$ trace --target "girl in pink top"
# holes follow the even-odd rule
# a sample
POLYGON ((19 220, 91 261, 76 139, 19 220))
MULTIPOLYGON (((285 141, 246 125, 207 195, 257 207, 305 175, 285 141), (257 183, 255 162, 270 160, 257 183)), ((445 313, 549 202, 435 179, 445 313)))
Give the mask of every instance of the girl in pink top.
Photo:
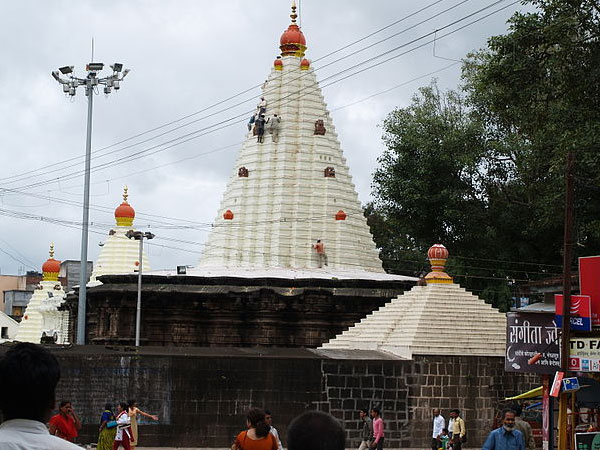
POLYGON ((379 408, 375 407, 371 409, 371 416, 373 420, 373 428, 374 440, 372 444, 371 443, 371 448, 375 448, 378 450, 383 450, 384 432, 384 423, 381 417, 381 413, 379 408))

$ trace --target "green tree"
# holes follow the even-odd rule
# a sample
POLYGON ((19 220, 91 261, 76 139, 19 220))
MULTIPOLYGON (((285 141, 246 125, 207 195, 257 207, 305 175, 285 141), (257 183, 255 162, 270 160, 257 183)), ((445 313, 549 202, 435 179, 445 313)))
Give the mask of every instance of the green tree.
POLYGON ((516 13, 510 20, 508 34, 490 38, 487 48, 468 56, 463 65, 464 93, 440 93, 435 84, 420 89, 409 107, 394 110, 384 121, 384 141, 387 147, 374 174, 373 191, 374 201, 366 210, 386 267, 393 270, 422 268, 425 250, 435 242, 443 242, 451 250, 450 272, 462 283, 502 309, 507 309, 511 294, 509 282, 559 275, 563 235, 564 183, 565 154, 570 148, 576 152, 576 230, 579 255, 600 254, 600 117, 600 22, 597 2, 590 0, 529 0, 537 9, 529 14, 516 13), (519 261, 536 261, 538 266, 520 264, 519 261))

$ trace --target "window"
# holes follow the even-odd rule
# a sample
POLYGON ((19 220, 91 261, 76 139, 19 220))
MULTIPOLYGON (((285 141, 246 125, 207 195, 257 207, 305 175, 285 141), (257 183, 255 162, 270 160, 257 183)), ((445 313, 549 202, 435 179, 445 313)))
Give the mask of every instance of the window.
POLYGON ((1 327, 1 329, 0 338, 4 339, 8 339, 9 338, 8 333, 8 327, 1 327))

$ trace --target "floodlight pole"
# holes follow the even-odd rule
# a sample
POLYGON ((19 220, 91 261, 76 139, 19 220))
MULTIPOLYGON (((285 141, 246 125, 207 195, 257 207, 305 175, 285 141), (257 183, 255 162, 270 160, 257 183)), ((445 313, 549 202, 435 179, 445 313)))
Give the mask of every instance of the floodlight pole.
POLYGON ((85 92, 88 99, 87 129, 85 163, 84 190, 82 228, 81 245, 80 270, 80 275, 78 305, 77 334, 77 344, 81 345, 85 344, 86 313, 87 293, 87 262, 88 244, 89 222, 89 199, 90 179, 91 157, 92 116, 93 112, 93 88, 91 79, 88 77, 85 86, 85 92))
POLYGON ((112 75, 101 78, 97 78, 97 73, 103 69, 104 64, 91 62, 86 67, 88 74, 84 79, 73 76, 73 66, 65 66, 52 73, 53 78, 63 87, 63 92, 71 97, 75 97, 77 88, 81 86, 85 86, 85 93, 88 99, 87 129, 84 180, 84 190, 81 247, 80 275, 79 286, 76 343, 84 346, 85 340, 87 293, 87 282, 88 278, 87 267, 89 220, 90 175, 91 169, 91 148, 93 101, 96 86, 104 85, 104 92, 107 96, 113 89, 118 90, 121 82, 128 73, 129 69, 123 70, 123 65, 119 63, 110 66, 113 71, 112 75), (61 74, 67 76, 61 78, 61 74))
POLYGON ((136 317, 135 340, 135 346, 140 347, 141 312, 141 295, 143 263, 143 241, 145 237, 148 240, 152 239, 156 236, 150 232, 145 232, 130 230, 125 235, 130 239, 139 240, 138 279, 137 294, 136 317))

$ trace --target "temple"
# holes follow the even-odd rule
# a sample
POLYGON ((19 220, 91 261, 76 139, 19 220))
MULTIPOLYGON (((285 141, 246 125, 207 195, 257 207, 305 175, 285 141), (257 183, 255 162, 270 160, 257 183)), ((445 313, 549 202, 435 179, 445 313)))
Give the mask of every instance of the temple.
MULTIPOLYGON (((293 5, 290 24, 280 37, 281 55, 273 63, 228 182, 213 228, 198 264, 182 273, 175 270, 148 271, 145 260, 142 287, 142 321, 141 342, 145 345, 170 346, 242 346, 317 347, 412 286, 418 278, 385 273, 379 258, 332 121, 310 61, 305 58, 306 40, 296 21, 296 13, 293 5)), ((91 282, 96 285, 88 291, 87 342, 102 344, 133 343, 138 280, 133 265, 137 258, 137 244, 123 236, 131 226, 134 214, 126 198, 115 214, 118 226, 111 233, 95 266, 91 282)), ((77 296, 68 299, 72 311, 76 311, 77 296)))
POLYGON ((296 22, 296 7, 292 6, 292 22, 280 37, 281 56, 275 60, 262 90, 261 100, 233 169, 210 235, 199 263, 199 269, 228 270, 242 268, 250 270, 273 269, 294 269, 315 272, 324 271, 326 275, 346 273, 351 278, 371 277, 384 272, 360 203, 329 112, 310 61, 305 58, 306 39, 296 22), (316 251, 317 240, 324 250, 316 251))
POLYGON ((433 270, 425 276, 426 285, 418 285, 371 314, 330 341, 321 346, 321 350, 374 350, 389 353, 400 357, 411 358, 415 355, 440 355, 503 356, 505 351, 506 316, 481 299, 453 282, 453 278, 444 272, 445 264, 449 255, 448 250, 440 243, 429 248, 428 257, 433 270))
POLYGON ((65 292, 58 278, 60 269, 60 261, 54 259, 54 245, 50 245, 50 257, 42 266, 43 278, 35 290, 26 308, 14 339, 15 341, 36 343, 49 342, 60 344, 68 344, 68 311, 63 311, 61 307, 65 301, 65 292))
MULTIPOLYGON (((139 265, 139 241, 127 238, 126 233, 133 228, 133 224, 135 217, 135 210, 128 202, 128 188, 124 187, 123 201, 115 210, 114 214, 116 222, 116 226, 109 231, 107 240, 102 244, 102 248, 93 269, 88 286, 93 287, 102 283, 97 278, 103 275, 114 274, 127 274, 136 272, 139 265)), ((143 256, 143 270, 147 271, 151 270, 147 256, 144 251, 143 256)))

